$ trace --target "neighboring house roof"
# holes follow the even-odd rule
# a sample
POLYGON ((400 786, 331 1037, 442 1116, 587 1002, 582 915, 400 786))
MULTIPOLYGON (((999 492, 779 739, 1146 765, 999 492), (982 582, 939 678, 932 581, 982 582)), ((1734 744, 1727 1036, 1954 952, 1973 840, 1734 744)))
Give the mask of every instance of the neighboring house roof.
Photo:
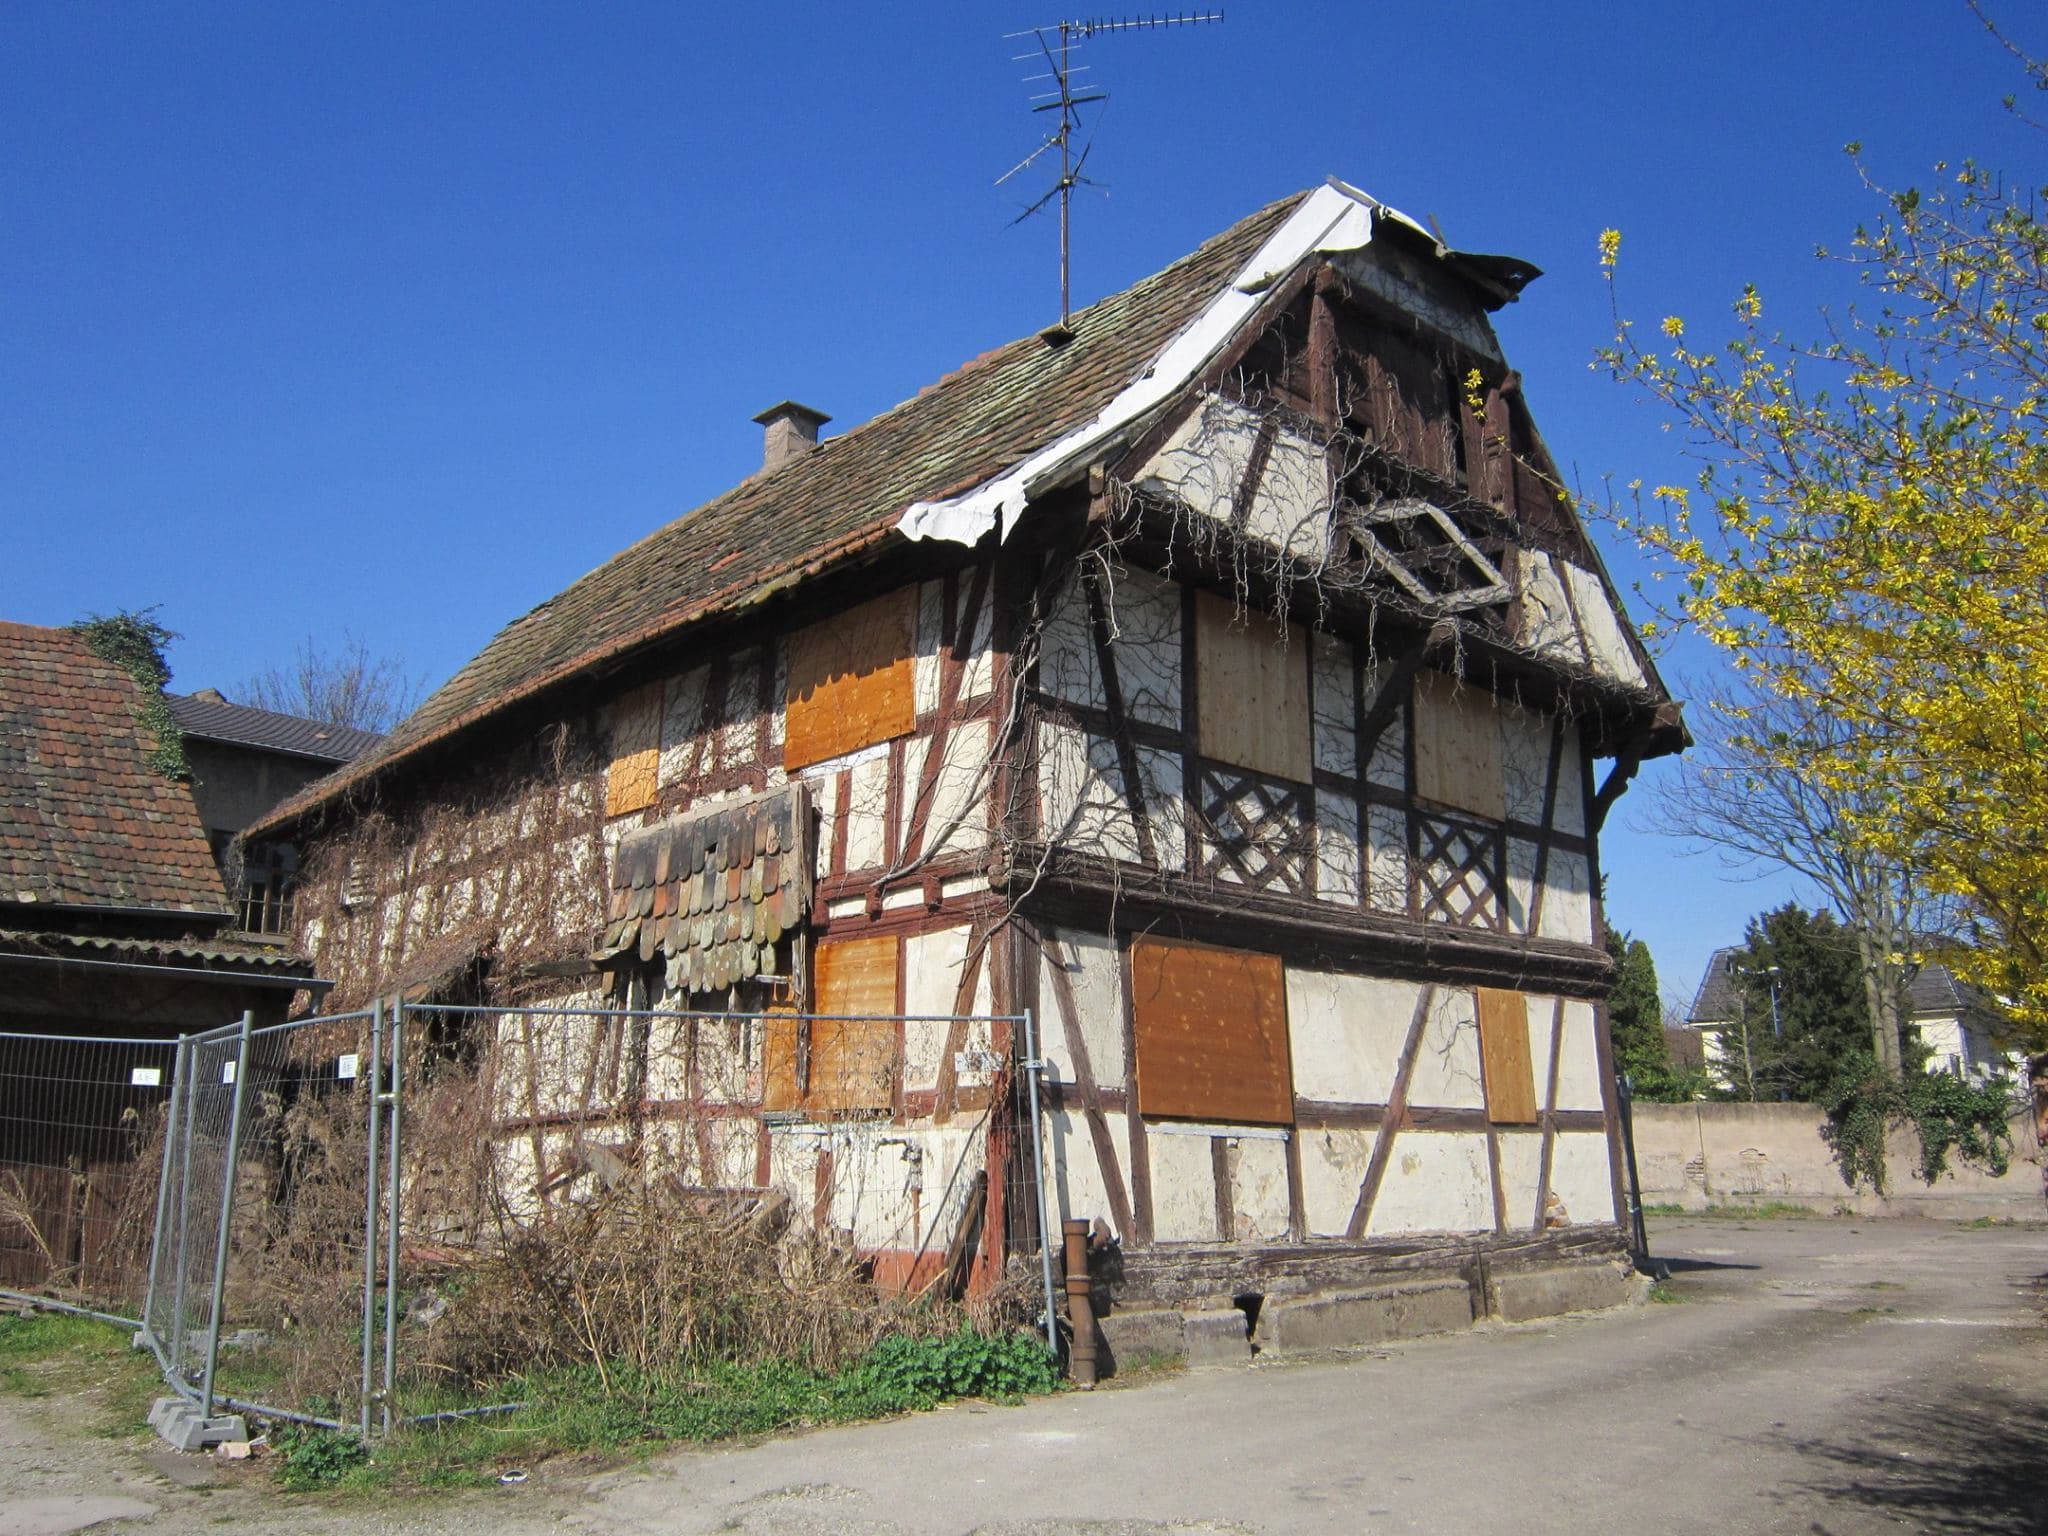
POLYGON ((1305 195, 1295 194, 1258 211, 1159 273, 1071 317, 1073 340, 1056 347, 1035 336, 1010 343, 972 361, 892 410, 768 472, 755 476, 630 547, 510 625, 373 750, 279 806, 250 830, 256 835, 276 829, 415 752, 481 719, 690 622, 746 606, 867 547, 900 537, 896 524, 911 503, 965 491, 1087 420, 1205 306, 1305 195))
MULTIPOLYGON (((1928 961, 1915 972, 1908 990, 1909 1011, 1913 1018, 1955 1017, 1974 1006, 1970 995, 1944 964, 1928 961)), ((1717 949, 1708 960, 1706 971, 1688 1015, 1688 1022, 1695 1025, 1730 1023, 1736 1016, 1736 978, 1729 967, 1740 948, 1732 946, 1717 949)))
POLYGON ((182 731, 191 737, 335 763, 353 761, 383 740, 381 733, 235 704, 221 698, 197 694, 167 696, 172 716, 182 731))
POLYGON ((80 633, 0 622, 0 902, 127 908, 225 915, 226 896, 189 788, 149 766, 155 739, 141 719, 143 691, 121 667, 96 655, 80 633))

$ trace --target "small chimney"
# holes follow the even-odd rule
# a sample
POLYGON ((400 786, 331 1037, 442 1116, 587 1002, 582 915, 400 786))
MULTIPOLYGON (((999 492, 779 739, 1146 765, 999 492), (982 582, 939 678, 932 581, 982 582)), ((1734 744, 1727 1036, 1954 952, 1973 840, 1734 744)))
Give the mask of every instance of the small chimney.
POLYGON ((813 451, 817 446, 819 429, 833 418, 815 409, 786 399, 752 418, 764 427, 764 446, 762 472, 770 472, 791 460, 813 451))

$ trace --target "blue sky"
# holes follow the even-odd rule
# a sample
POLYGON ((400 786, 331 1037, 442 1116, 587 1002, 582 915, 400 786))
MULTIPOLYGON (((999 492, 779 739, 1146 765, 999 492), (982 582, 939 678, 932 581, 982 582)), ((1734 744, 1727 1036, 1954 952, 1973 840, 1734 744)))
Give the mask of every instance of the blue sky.
MULTIPOLYGON (((1007 225, 1043 181, 990 184, 1038 141, 1010 31, 1060 14, 1003 5, 213 5, 11 1, 0 27, 0 618, 44 624, 153 603, 176 631, 174 688, 230 688, 310 636, 330 645, 350 630, 437 684, 511 618, 755 467, 759 408, 795 396, 854 426, 969 358, 1056 315, 1055 221, 1007 225)), ((1554 454, 1588 484, 1687 472, 1652 409, 1587 366, 1610 324, 1594 249, 1602 227, 1624 230, 1623 298, 1634 314, 1714 320, 1748 280, 1789 320, 1846 290, 1811 254, 1872 212, 1841 146, 1860 139, 1878 176, 1903 183, 1966 153, 2031 174, 2041 145, 1998 107, 2023 82, 1957 0, 1808 3, 1296 6, 1237 2, 1222 25, 1103 39, 1086 53, 1110 101, 1090 169, 1108 188, 1076 200, 1076 304, 1125 286, 1267 200, 1335 174, 1442 228, 1455 245, 1528 257, 1549 273, 1496 322, 1554 454)), ((1726 881, 1711 859, 1638 831, 1625 799, 1606 848, 1610 918, 1651 941, 1668 995, 1689 994, 1707 952, 1790 886, 1726 881)), ((2039 14, 2006 4, 2019 43, 2048 50, 2039 14)), ((1676 683, 1712 664, 1681 644, 1667 665, 1676 683)), ((1638 564, 1604 537, 1619 580, 1638 564)))

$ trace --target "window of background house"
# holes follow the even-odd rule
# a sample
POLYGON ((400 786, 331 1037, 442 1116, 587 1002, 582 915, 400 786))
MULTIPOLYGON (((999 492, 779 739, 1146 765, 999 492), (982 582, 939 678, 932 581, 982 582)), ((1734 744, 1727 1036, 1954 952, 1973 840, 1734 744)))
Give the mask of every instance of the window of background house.
POLYGON ((1539 1118, 1533 1076, 1526 997, 1515 991, 1481 988, 1476 993, 1487 1115, 1491 1122, 1509 1124, 1536 1124, 1539 1118))
POLYGON ((855 1016, 770 1019, 765 1063, 764 1108, 818 1113, 892 1109, 897 1045, 899 940, 891 935, 818 943, 813 958, 815 1012, 822 1016, 855 1016))
POLYGON ((1279 625, 1262 613, 1239 614, 1231 599, 1205 592, 1195 593, 1199 747, 1203 756, 1296 782, 1312 781, 1307 631, 1300 625, 1287 624, 1284 636, 1279 625))
POLYGON ((1142 1115, 1236 1124, 1293 1124, 1293 1100, 1283 965, 1279 957, 1156 938, 1136 938, 1130 948, 1138 1104, 1142 1115))
POLYGON ((914 731, 916 717, 912 665, 917 588, 907 586, 796 632, 787 642, 787 698, 785 767, 792 772, 914 731))
POLYGON ((1423 671, 1416 676, 1413 699, 1416 788, 1419 798, 1497 819, 1504 818, 1504 786, 1500 742, 1501 734, 1495 698, 1487 689, 1437 672, 1423 671))

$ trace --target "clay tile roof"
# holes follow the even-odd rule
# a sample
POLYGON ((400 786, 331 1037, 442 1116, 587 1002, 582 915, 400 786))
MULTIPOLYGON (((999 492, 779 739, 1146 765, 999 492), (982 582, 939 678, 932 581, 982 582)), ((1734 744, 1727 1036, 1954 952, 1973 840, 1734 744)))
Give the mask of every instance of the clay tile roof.
POLYGON ((0 622, 0 902, 158 908, 170 911, 226 914, 226 897, 189 788, 149 767, 154 738, 140 719, 141 689, 123 670, 95 654, 80 635, 70 631, 0 622))
POLYGON ((1033 335, 981 356, 897 407, 766 474, 759 474, 637 543, 511 624, 375 749, 282 804, 250 829, 250 836, 270 835, 422 749, 511 705, 698 620, 738 609, 894 537, 896 520, 915 501, 956 493, 1017 464, 1038 448, 1089 419, 1216 295, 1306 194, 1294 194, 1251 215, 1172 266, 1073 316, 1074 339, 1058 348, 1033 335))
POLYGON ((254 748, 307 758, 339 763, 353 760, 383 740, 378 733, 193 695, 171 695, 167 697, 172 716, 186 736, 254 748))

